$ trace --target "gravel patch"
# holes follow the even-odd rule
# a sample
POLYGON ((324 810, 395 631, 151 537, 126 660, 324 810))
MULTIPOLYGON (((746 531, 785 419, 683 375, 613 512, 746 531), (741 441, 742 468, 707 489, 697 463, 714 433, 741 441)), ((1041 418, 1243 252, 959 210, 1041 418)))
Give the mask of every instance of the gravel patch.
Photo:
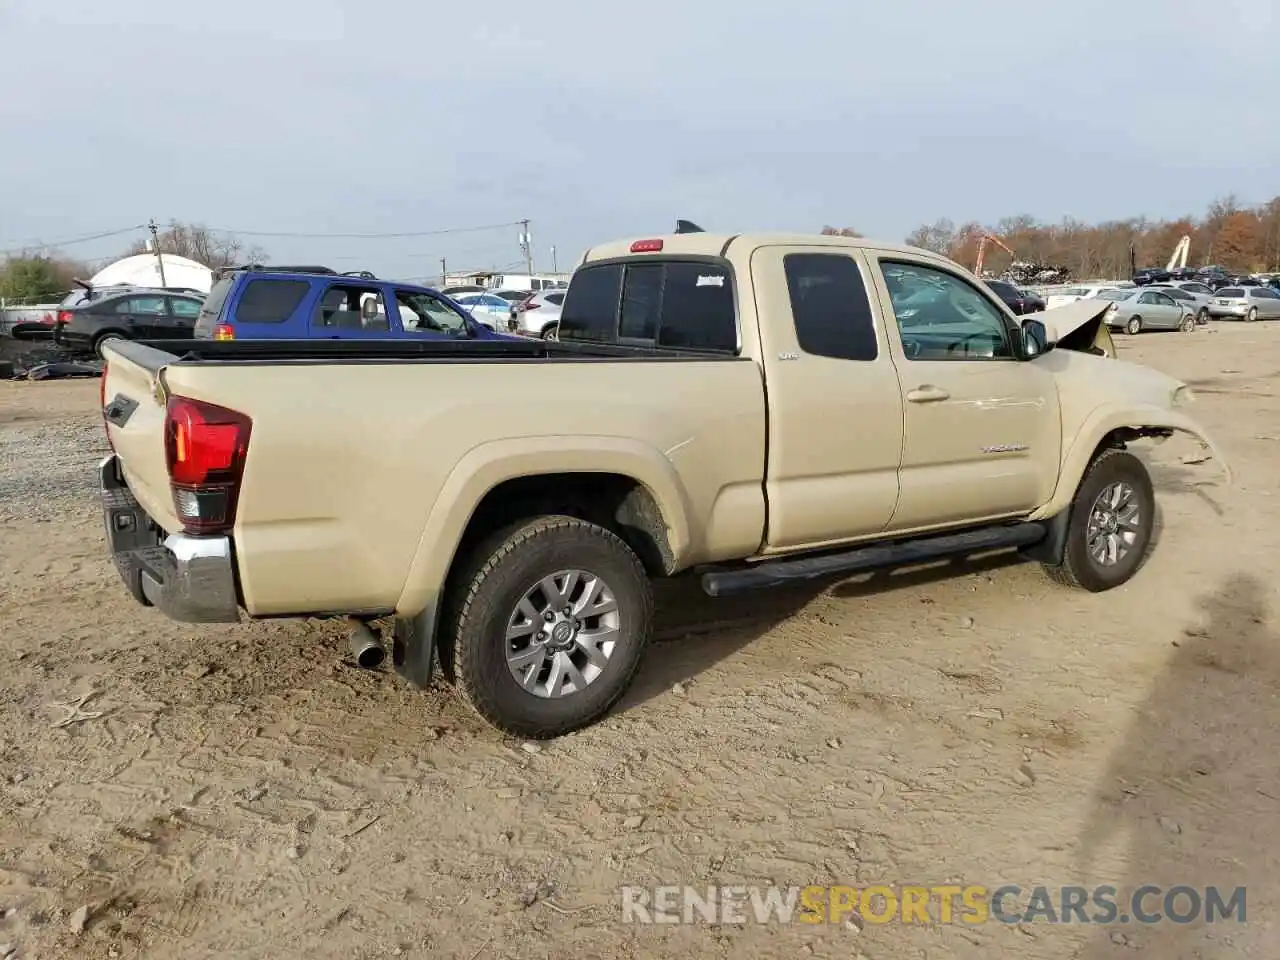
POLYGON ((65 520, 101 510, 97 495, 96 465, 109 451, 101 423, 81 417, 73 420, 18 423, 0 433, 0 523, 21 520, 43 522, 65 520))

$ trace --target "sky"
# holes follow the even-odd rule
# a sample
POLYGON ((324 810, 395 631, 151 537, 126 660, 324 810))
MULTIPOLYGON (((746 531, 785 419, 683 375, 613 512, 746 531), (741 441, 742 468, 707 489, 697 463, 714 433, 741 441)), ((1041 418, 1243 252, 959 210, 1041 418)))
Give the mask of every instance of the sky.
MULTIPOLYGON (((1070 3, 825 0, 629 0, 625 3, 542 0, 424 3, 396 0, 0 0, 0 251, 176 219, 243 234, 311 234, 315 236, 241 236, 279 262, 319 262, 401 278, 438 276, 441 257, 454 268, 516 267, 522 259, 515 221, 530 219, 535 269, 568 268, 595 242, 671 231, 678 216, 716 232, 817 231, 827 224, 898 242, 915 226, 942 217, 987 222, 1024 212, 1046 221, 1199 215, 1213 198, 1232 193, 1247 204, 1280 195, 1280 128, 1273 109, 1280 78, 1274 0, 1074 0, 1070 3), (413 237, 358 239, 334 234, 419 233, 493 227, 413 237)), ((63 245, 63 253, 86 259, 110 257, 143 233, 63 245)))

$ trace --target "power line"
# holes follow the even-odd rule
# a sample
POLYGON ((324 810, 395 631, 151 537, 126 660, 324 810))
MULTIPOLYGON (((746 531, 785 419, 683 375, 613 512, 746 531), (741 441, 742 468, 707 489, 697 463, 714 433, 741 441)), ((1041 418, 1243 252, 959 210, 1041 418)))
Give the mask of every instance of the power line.
POLYGON ((70 245, 122 235, 146 228, 146 224, 139 224, 129 227, 95 234, 50 241, 44 241, 36 239, 17 245, 10 249, 0 250, 0 255, 10 255, 16 253, 23 253, 31 249, 45 249, 70 245))
POLYGON ((236 236, 276 238, 319 239, 402 239, 484 231, 521 226, 522 220, 504 223, 423 231, 363 234, 343 233, 312 233, 235 230, 219 228, 207 228, 210 232, 236 236))

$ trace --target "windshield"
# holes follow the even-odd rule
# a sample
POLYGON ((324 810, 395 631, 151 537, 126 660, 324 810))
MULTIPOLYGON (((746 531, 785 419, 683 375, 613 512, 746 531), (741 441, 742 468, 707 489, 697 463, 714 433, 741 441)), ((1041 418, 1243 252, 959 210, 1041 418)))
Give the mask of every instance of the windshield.
POLYGON ((445 302, 425 293, 397 290, 395 295, 399 306, 402 323, 406 331, 427 331, 463 335, 469 332, 465 317, 445 302))
POLYGON ((1244 290, 1237 288, 1224 288, 1217 293, 1220 298, 1244 298, 1244 290))

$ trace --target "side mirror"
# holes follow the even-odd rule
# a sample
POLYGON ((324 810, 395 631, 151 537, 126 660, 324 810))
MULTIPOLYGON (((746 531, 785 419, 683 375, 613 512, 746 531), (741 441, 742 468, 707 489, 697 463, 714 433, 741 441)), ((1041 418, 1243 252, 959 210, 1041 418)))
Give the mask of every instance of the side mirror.
POLYGON ((1031 359, 1045 353, 1049 347, 1047 330, 1043 322, 1033 319, 1027 319, 1021 323, 1021 334, 1023 354, 1025 358, 1031 359))

